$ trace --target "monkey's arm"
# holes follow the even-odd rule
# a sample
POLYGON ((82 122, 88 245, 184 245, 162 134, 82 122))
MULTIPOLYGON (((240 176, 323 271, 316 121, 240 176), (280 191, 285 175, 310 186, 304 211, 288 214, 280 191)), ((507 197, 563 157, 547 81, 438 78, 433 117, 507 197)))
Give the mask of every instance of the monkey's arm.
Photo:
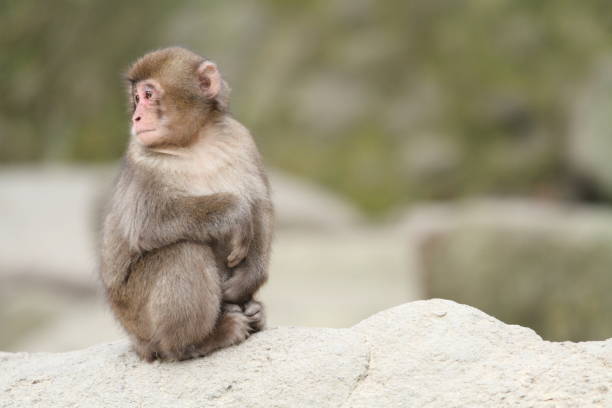
POLYGON ((248 301, 267 280, 269 259, 271 246, 273 223, 273 208, 271 202, 267 200, 262 200, 255 205, 253 214, 254 236, 249 249, 249 255, 245 260, 232 270, 230 277, 222 283, 224 301, 236 304, 242 304, 248 301))
POLYGON ((176 197, 160 205, 157 209, 158 213, 141 231, 139 238, 139 246, 143 251, 148 251, 165 246, 183 240, 211 243, 217 240, 227 239, 230 246, 230 253, 227 259, 228 266, 234 267, 246 257, 253 234, 252 216, 249 205, 234 194, 226 193, 217 193, 203 196, 176 197))
POLYGON ((187 213, 192 215, 199 221, 200 227, 198 231, 194 231, 196 237, 200 235, 202 227, 206 237, 210 240, 227 240, 230 252, 227 258, 227 265, 232 268, 239 264, 247 255, 254 234, 253 223, 250 205, 236 195, 228 193, 217 193, 209 195, 196 197, 189 197, 190 201, 182 202, 189 209, 187 213))
POLYGON ((229 236, 229 241, 230 253, 227 258, 227 263, 228 267, 233 268, 239 264, 248 254, 254 234, 252 217, 248 217, 242 222, 238 222, 231 226, 228 232, 229 236))

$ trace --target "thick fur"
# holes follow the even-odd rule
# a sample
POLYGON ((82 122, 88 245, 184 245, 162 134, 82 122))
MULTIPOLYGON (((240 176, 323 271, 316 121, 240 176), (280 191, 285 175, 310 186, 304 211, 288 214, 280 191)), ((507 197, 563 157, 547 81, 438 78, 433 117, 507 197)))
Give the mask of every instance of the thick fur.
MULTIPOLYGON (((162 84, 165 99, 162 103, 164 117, 173 123, 179 137, 175 140, 172 133, 167 135, 167 142, 154 148, 142 146, 132 138, 110 205, 103 232, 100 274, 111 308, 122 325, 133 339, 135 351, 145 360, 193 358, 242 341, 253 331, 260 330, 265 322, 263 306, 252 297, 266 280, 272 238, 273 212, 268 183, 257 148, 249 132, 226 112, 227 101, 201 100, 190 77, 204 59, 186 50, 174 48, 149 54, 137 61, 127 76, 132 83, 151 78, 162 84), (196 134, 186 137, 188 129, 196 129, 196 134)), ((224 92, 218 98, 228 98, 224 92)))

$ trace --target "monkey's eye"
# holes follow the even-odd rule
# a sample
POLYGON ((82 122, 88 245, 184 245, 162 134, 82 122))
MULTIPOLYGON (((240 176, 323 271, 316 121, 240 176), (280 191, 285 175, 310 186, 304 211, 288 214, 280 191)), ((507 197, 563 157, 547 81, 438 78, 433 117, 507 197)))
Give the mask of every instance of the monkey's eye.
POLYGON ((137 93, 134 97, 136 104, 140 103, 139 102, 139 98, 140 99, 138 94, 137 93))
POLYGON ((146 99, 150 99, 152 96, 152 92, 150 90, 146 90, 145 93, 145 97, 146 99))

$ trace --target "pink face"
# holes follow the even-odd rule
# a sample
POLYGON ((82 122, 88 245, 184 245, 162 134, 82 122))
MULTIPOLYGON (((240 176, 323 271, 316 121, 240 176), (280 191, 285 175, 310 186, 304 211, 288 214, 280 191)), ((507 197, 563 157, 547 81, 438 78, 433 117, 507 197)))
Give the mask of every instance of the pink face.
POLYGON ((154 144, 162 138, 164 134, 164 126, 162 122, 161 99, 162 93, 161 86, 156 82, 152 80, 147 80, 142 82, 138 82, 134 87, 133 96, 135 109, 132 118, 131 134, 135 137, 145 146, 150 146, 154 144))

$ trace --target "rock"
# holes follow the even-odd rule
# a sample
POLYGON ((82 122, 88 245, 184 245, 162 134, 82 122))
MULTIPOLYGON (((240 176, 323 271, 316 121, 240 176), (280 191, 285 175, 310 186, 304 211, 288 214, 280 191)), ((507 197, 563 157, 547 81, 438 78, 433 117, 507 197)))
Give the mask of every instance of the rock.
POLYGON ((81 286, 94 286, 96 281, 95 268, 94 214, 92 210, 98 193, 104 188, 105 180, 112 179, 110 167, 98 166, 70 166, 51 165, 47 166, 14 166, 0 168, 0 205, 3 215, 0 221, 0 279, 15 276, 36 276, 81 286))
POLYGON ((187 406, 228 407, 395 407, 418 406, 444 407, 455 406, 520 406, 541 407, 564 406, 610 406, 612 402, 612 340, 581 343, 553 343, 544 341, 530 329, 507 325, 471 307, 436 299, 405 304, 380 313, 348 329, 304 328, 290 327, 270 329, 255 335, 241 345, 220 351, 208 357, 187 362, 147 364, 138 360, 125 341, 99 345, 83 350, 65 353, 0 353, 0 407, 40 406, 67 407, 144 406, 148 407, 187 406))
POLYGON ((409 267, 406 257, 406 237, 401 231, 378 226, 365 228, 353 228, 344 232, 331 232, 279 231, 274 243, 269 282, 262 288, 261 297, 269 311, 269 323, 275 325, 295 325, 338 328, 351 326, 378 311, 403 303, 423 298, 418 277, 409 267))
POLYGON ((608 210, 589 207, 571 207, 539 203, 531 201, 507 201, 502 202, 484 201, 437 207, 413 212, 408 230, 412 232, 412 247, 422 272, 426 296, 446 298, 473 305, 509 323, 531 327, 547 340, 571 340, 575 341, 604 339, 612 336, 611 309, 612 269, 612 213, 608 210))
POLYGON ((344 231, 364 222, 363 218, 357 208, 326 189, 310 182, 275 171, 271 171, 270 176, 270 181, 272 188, 272 195, 275 206, 277 226, 280 229, 292 229, 330 231, 344 231))
POLYGON ((590 182, 608 199, 612 198, 612 162, 609 158, 612 154, 612 118, 609 113, 612 108, 612 57, 607 57, 599 63, 597 69, 577 97, 571 113, 571 130, 568 134, 568 161, 573 170, 590 182))

